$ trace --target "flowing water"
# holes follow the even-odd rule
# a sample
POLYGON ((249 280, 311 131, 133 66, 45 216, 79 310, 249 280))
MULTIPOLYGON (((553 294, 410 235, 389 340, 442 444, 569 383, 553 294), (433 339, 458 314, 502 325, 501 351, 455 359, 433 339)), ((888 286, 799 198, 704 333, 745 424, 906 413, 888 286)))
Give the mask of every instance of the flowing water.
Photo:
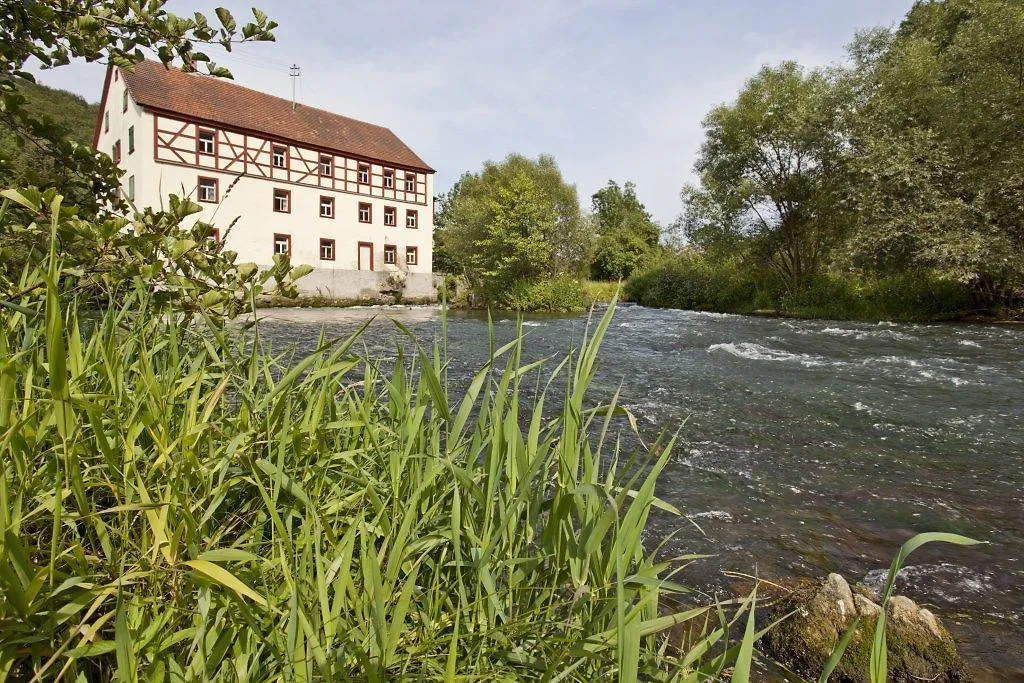
MULTIPOLYGON (((680 508, 690 519, 655 517, 652 540, 670 538, 666 550, 675 553, 711 553, 715 556, 689 567, 679 580, 723 595, 735 586, 724 569, 771 579, 818 577, 835 570, 850 579, 879 583, 900 544, 918 531, 949 531, 988 542, 981 547, 927 546, 912 556, 898 583, 897 591, 935 607, 987 680, 1024 680, 1024 326, 916 325, 781 320, 621 306, 604 343, 591 401, 607 400, 621 386, 621 401, 636 415, 645 438, 682 427, 680 444, 659 483, 658 495, 680 508)), ((393 357, 396 329, 384 319, 394 316, 427 342, 440 334, 441 313, 436 308, 264 310, 260 329, 279 349, 294 344, 299 351, 311 351, 322 328, 331 336, 346 334, 376 314, 366 339, 372 351, 393 357)), ((457 313, 448 316, 448 347, 453 375, 465 378, 487 358, 487 318, 457 313)), ((524 323, 530 359, 562 355, 583 336, 587 317, 528 317, 524 323)), ((514 318, 494 322, 498 341, 510 339, 517 329, 514 318)))

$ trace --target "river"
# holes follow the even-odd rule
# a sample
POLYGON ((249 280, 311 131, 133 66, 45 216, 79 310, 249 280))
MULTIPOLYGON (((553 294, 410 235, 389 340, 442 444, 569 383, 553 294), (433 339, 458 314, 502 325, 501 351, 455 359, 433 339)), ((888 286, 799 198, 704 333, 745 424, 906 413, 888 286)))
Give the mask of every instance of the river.
MULTIPOLYGON (((659 482, 658 495, 681 509, 690 520, 657 516, 651 537, 659 539, 684 526, 665 550, 674 553, 711 553, 715 557, 696 563, 675 580, 724 593, 734 586, 724 569, 770 578, 819 577, 834 570, 853 580, 879 581, 900 544, 918 531, 949 531, 988 542, 975 547, 927 546, 912 556, 898 583, 898 591, 935 608, 986 680, 1024 680, 1024 339, 1024 327, 968 325, 916 325, 784 320, 654 309, 625 305, 617 310, 604 345, 591 401, 606 400, 621 386, 621 401, 636 414, 645 438, 682 426, 681 441, 659 482)), ((288 346, 310 352, 322 328, 330 335, 343 335, 377 315, 365 338, 372 353, 393 357, 396 330, 385 318, 397 318, 427 342, 441 333, 439 309, 394 307, 389 309, 277 309, 261 311, 261 331, 279 351, 288 346)), ((452 313, 448 322, 448 349, 454 375, 466 377, 484 361, 487 351, 487 319, 477 313, 452 313)), ((563 354, 584 334, 587 316, 528 316, 524 324, 529 359, 563 354)), ((516 319, 495 320, 496 335, 503 340, 515 335, 516 319)))

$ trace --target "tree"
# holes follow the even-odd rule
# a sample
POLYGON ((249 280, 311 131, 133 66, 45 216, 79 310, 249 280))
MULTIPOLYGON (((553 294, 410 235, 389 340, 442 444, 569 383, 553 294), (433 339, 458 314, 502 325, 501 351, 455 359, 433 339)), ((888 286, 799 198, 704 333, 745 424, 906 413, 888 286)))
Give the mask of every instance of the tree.
POLYGON ((627 277, 647 260, 652 250, 656 248, 660 235, 660 230, 636 195, 635 186, 631 181, 623 186, 610 179, 607 185, 592 196, 592 206, 596 231, 598 236, 595 254, 591 267, 592 276, 601 280, 615 280, 627 277))
POLYGON ((587 222, 581 217, 575 187, 565 182, 553 158, 543 155, 535 160, 514 153, 499 163, 487 162, 480 173, 466 173, 439 202, 436 234, 440 261, 466 277, 472 289, 489 300, 494 300, 500 290, 514 284, 565 275, 576 275, 586 267, 590 242, 587 222))
POLYGON ((693 195, 693 199, 717 205, 717 213, 736 221, 737 229, 748 238, 752 254, 773 269, 790 290, 821 269, 833 247, 844 234, 847 218, 840 198, 844 180, 843 163, 844 142, 838 122, 847 105, 845 85, 837 74, 819 71, 805 72, 796 63, 788 62, 778 67, 765 67, 747 83, 734 104, 717 107, 705 119, 706 136, 696 167, 701 179, 703 195, 693 195))
POLYGON ((855 175, 850 198, 857 219, 847 256, 855 264, 887 272, 913 268, 934 268, 970 286, 984 305, 1014 304, 1024 297, 1024 212, 1024 135, 1024 17, 1024 5, 1014 0, 950 0, 916 3, 896 32, 877 31, 859 36, 852 48, 860 105, 849 124, 855 175))
POLYGON ((22 0, 0 0, 0 123, 12 131, 21 145, 31 145, 65 171, 63 193, 94 200, 91 206, 81 208, 97 209, 107 203, 118 201, 119 171, 110 159, 69 138, 64 127, 49 117, 36 115, 27 105, 18 80, 34 82, 34 77, 25 67, 33 59, 44 68, 56 68, 78 58, 90 62, 103 61, 126 68, 144 58, 147 50, 165 64, 180 60, 185 71, 195 71, 202 64, 212 76, 231 77, 228 70, 215 64, 198 47, 214 44, 229 50, 234 42, 272 40, 275 23, 259 10, 253 10, 254 21, 241 26, 240 36, 236 20, 225 8, 216 9, 218 27, 213 26, 201 12, 185 18, 165 11, 166 0, 96 0, 87 3, 62 0, 58 2, 26 2, 22 0))
POLYGON ((228 10, 217 8, 218 29, 211 26, 205 15, 196 13, 186 19, 164 11, 165 0, 98 0, 89 3, 0 0, 0 126, 5 126, 17 149, 29 146, 63 172, 50 188, 5 189, 0 214, 0 297, 11 307, 47 291, 47 270, 39 265, 58 260, 63 279, 55 284, 63 295, 106 300, 143 287, 180 313, 198 309, 229 317, 247 307, 272 278, 282 294, 295 294, 294 281, 309 269, 291 267, 286 258, 276 258, 274 268, 259 274, 254 264, 237 264, 235 254, 210 243, 211 226, 200 222, 185 228, 182 222, 200 209, 188 199, 169 198, 166 211, 145 210, 128 217, 121 215, 118 197, 120 171, 108 157, 69 137, 69 130, 37 107, 28 107, 24 84, 35 80, 25 68, 30 59, 52 69, 76 59, 105 62, 127 68, 151 52, 166 65, 180 59, 185 70, 193 71, 203 64, 211 76, 230 77, 229 71, 216 65, 196 47, 213 43, 229 50, 237 41, 272 40, 275 23, 254 8, 254 20, 240 28, 228 10))

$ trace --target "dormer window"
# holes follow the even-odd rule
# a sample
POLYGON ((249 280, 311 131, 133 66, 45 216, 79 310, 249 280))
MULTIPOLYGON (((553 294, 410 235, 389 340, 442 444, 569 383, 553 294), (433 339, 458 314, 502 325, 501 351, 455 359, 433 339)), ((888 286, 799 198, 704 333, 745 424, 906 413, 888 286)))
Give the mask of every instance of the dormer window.
POLYGON ((202 154, 213 155, 215 152, 216 139, 215 138, 215 131, 206 129, 199 129, 197 141, 198 148, 198 152, 202 154))
POLYGON ((331 156, 321 155, 319 161, 320 175, 324 177, 331 177, 333 174, 333 159, 331 156))
POLYGON ((274 145, 272 149, 272 166, 279 168, 286 168, 286 157, 287 151, 284 146, 278 146, 274 145))
POLYGON ((394 188, 395 178, 395 171, 387 169, 383 171, 383 188, 394 188))

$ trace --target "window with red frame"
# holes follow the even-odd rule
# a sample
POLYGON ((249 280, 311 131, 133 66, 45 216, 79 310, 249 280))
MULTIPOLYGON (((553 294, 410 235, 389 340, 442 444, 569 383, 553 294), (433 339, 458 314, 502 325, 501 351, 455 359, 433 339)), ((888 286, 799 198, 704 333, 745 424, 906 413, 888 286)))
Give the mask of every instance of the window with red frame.
POLYGON ((406 247, 406 265, 412 266, 418 264, 418 247, 406 247))

